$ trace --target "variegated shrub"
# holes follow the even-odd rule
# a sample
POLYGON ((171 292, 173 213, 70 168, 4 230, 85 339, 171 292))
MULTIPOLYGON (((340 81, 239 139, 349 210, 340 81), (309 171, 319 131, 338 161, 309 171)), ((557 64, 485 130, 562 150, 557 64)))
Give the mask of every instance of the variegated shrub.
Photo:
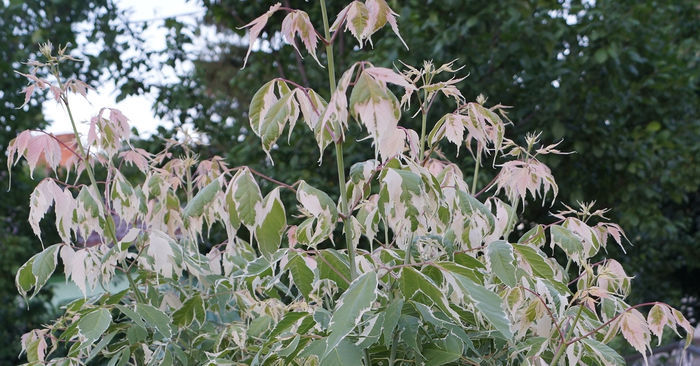
MULTIPOLYGON (((312 131, 321 152, 334 145, 340 192, 324 192, 303 181, 283 183, 247 167, 230 167, 219 157, 201 161, 191 148, 196 139, 187 133, 181 141, 168 141, 166 149, 153 155, 130 145, 128 117, 114 109, 102 109, 91 121, 88 135, 78 141, 66 168, 57 170, 62 146, 49 134, 24 131, 10 144, 8 161, 14 165, 23 155, 32 170, 41 159, 58 173, 41 181, 31 196, 30 224, 41 239, 41 220, 53 204, 56 229, 62 242, 48 246, 20 268, 15 279, 22 297, 31 297, 45 285, 61 261, 65 274, 85 296, 67 305, 62 315, 46 328, 29 331, 21 341, 30 365, 134 364, 327 365, 515 364, 528 365, 588 364, 623 365, 623 358, 606 344, 619 333, 641 354, 649 351, 652 334, 660 339, 665 327, 684 330, 690 340, 692 328, 680 312, 662 303, 626 304, 631 279, 616 260, 591 261, 610 241, 623 246, 623 229, 605 220, 605 211, 585 204, 553 213, 551 222, 524 227, 518 216, 531 203, 556 204, 557 186, 552 173, 539 157, 559 153, 555 145, 541 146, 538 134, 527 135, 524 147, 506 137, 507 118, 502 105, 487 106, 485 97, 468 103, 457 88, 459 70, 450 63, 437 67, 427 61, 420 68, 404 65, 401 72, 359 61, 335 80, 332 45, 339 32, 349 31, 364 47, 376 31, 388 24, 398 36, 397 17, 384 0, 355 1, 343 9, 331 26, 322 0, 323 35, 315 30, 307 13, 277 5, 249 24, 251 49, 272 13, 286 13, 280 32, 296 49, 295 36, 319 65, 323 59, 329 75, 328 102, 316 91, 281 78, 266 83, 251 97, 250 126, 273 162, 276 142, 300 120, 312 131), (365 131, 374 153, 346 171, 343 160, 343 142, 351 119, 365 131), (453 144, 475 163, 474 176, 468 177, 440 151, 441 144, 453 144), (492 182, 480 188, 477 177, 484 163, 501 170, 492 182), (452 112, 433 122, 427 118, 435 101, 455 106, 452 112), (130 288, 115 294, 102 289, 117 277, 127 279, 130 288), (129 180, 119 169, 133 165, 141 175, 129 180), (404 126, 413 116, 421 120, 420 132, 404 126), (228 238, 220 244, 208 242, 213 230, 228 238), (317 58, 316 47, 325 44, 326 59, 317 58), (283 204, 296 199, 296 207, 283 204)), ((50 89, 75 126, 67 97, 69 93, 85 94, 88 86, 74 79, 63 80, 58 67, 72 58, 48 45, 41 48, 47 60, 29 62, 27 101, 36 89, 50 89)))

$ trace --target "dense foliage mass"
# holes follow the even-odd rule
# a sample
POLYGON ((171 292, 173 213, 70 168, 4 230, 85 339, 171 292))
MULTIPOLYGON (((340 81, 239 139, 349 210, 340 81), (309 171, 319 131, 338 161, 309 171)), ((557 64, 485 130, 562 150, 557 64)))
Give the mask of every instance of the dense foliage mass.
MULTIPOLYGON (((308 13, 277 4, 248 24, 251 48, 273 14, 284 14, 281 30, 287 43, 295 45, 296 37, 315 60, 318 46, 325 45, 330 99, 283 76, 265 83, 252 97, 248 115, 251 131, 258 136, 271 163, 277 159, 278 139, 290 136, 300 119, 313 136, 322 159, 329 144, 334 146, 338 179, 338 199, 302 180, 288 184, 244 166, 230 167, 220 158, 201 159, 191 148, 198 141, 186 133, 181 141, 168 140, 164 150, 153 155, 131 145, 129 119, 117 109, 101 109, 91 121, 85 144, 79 141, 66 170, 40 181, 30 198, 30 226, 42 238, 40 222, 52 205, 60 243, 47 246, 18 270, 15 283, 23 297, 33 297, 54 273, 60 256, 65 273, 86 296, 66 306, 65 313, 48 326, 25 333, 21 342, 30 364, 81 364, 102 358, 106 364, 319 364, 323 365, 432 364, 624 364, 623 359, 605 343, 620 332, 633 348, 645 355, 653 335, 661 338, 664 328, 682 329, 691 341, 693 328, 680 312, 661 302, 627 305, 630 278, 616 260, 591 260, 612 242, 624 246, 625 233, 590 202, 575 209, 556 203, 558 184, 541 157, 562 154, 557 144, 540 144, 540 134, 528 134, 523 146, 505 136, 509 123, 505 105, 490 105, 482 95, 469 103, 455 84, 462 80, 455 64, 404 66, 401 72, 362 61, 351 64, 336 83, 332 48, 338 34, 348 30, 361 46, 371 43, 373 34, 386 26, 400 38, 396 15, 384 0, 354 1, 340 11, 330 26, 324 1, 320 1, 324 34, 315 31, 308 13), (346 175, 343 151, 350 122, 355 121, 368 141, 355 143, 373 151, 372 158, 353 164, 346 175), (560 209, 545 223, 524 223, 518 215, 536 202, 560 209), (467 178, 444 152, 449 145, 474 162, 473 176, 467 178), (89 295, 118 276, 125 276, 131 286, 123 292, 89 295), (478 184, 481 166, 499 171, 489 184, 478 184), (142 179, 127 180, 120 168, 129 165, 139 169, 142 179), (420 117, 419 131, 401 124, 403 115, 420 117), (439 104, 450 110, 437 120, 428 119, 430 110, 439 104), (90 183, 68 183, 69 176, 86 175, 90 183), (221 244, 209 241, 218 234, 227 237, 221 244), (637 309, 650 307, 647 317, 637 309), (564 261, 546 254, 545 247, 564 261), (284 201, 296 200, 294 209, 284 201)), ((45 89, 64 106, 75 128, 67 97, 69 93, 85 95, 90 87, 77 78, 61 76, 61 65, 74 60, 62 47, 55 52, 49 43, 41 48, 46 60, 30 60, 25 104, 36 90, 45 89)), ((51 134, 23 131, 9 145, 8 167, 24 156, 32 172, 41 156, 52 169, 58 168, 62 146, 51 134)))
MULTIPOLYGON (((368 45, 358 50, 350 34, 339 34, 334 46, 336 66, 340 71, 357 61, 368 60, 377 65, 390 65, 399 59, 411 65, 420 65, 424 59, 434 59, 437 65, 458 59, 469 78, 458 85, 466 97, 473 100, 482 93, 495 103, 517 106, 510 113, 515 124, 508 135, 519 143, 528 130, 541 130, 544 141, 562 141, 561 150, 577 152, 565 158, 548 156, 542 159, 557 171, 562 200, 569 203, 594 197, 602 207, 614 207, 610 218, 624 226, 635 246, 626 255, 618 248, 610 248, 610 255, 634 270, 635 281, 631 297, 637 301, 661 299, 680 305, 682 297, 696 297, 689 302, 698 307, 700 263, 692 259, 700 256, 700 163, 700 121, 698 37, 700 30, 700 11, 695 0, 588 1, 512 0, 442 0, 438 3, 418 0, 388 1, 401 18, 401 34, 410 48, 409 52, 396 37, 376 38, 374 49, 368 45)), ((198 28, 189 28, 187 20, 174 18, 168 21, 170 46, 165 50, 169 66, 192 59, 195 69, 180 73, 180 81, 171 85, 152 85, 158 94, 157 112, 169 120, 193 124, 210 139, 202 154, 218 154, 234 164, 251 164, 262 173, 273 174, 273 170, 263 163, 264 153, 255 147, 256 136, 247 129, 248 91, 259 87, 260 80, 283 76, 309 88, 324 85, 326 71, 315 67, 313 58, 288 52, 289 46, 279 41, 281 28, 265 29, 246 69, 240 70, 248 47, 241 26, 268 9, 271 3, 234 0, 206 1, 204 22, 216 27, 217 35, 203 52, 183 52, 182 42, 196 45, 198 28), (246 144, 230 144, 230 136, 237 136, 246 144)), ((335 171, 318 173, 313 160, 304 157, 315 152, 310 134, 293 134, 290 145, 280 144, 278 152, 287 158, 276 161, 274 176, 291 181, 301 178, 324 190, 337 190, 335 171)), ((346 162, 355 163, 365 159, 362 149, 346 143, 346 162)), ((532 208, 525 213, 525 219, 540 223, 548 218, 548 210, 532 208)), ((448 105, 436 104, 430 113, 434 119, 448 112, 448 105)), ((479 183, 487 184, 497 171, 483 168, 479 183)), ((455 161, 467 175, 474 169, 467 159, 455 161)), ((306 6, 306 0, 288 0, 282 5, 297 8, 306 6)), ((403 125, 420 128, 420 118, 406 118, 403 125)), ((337 14, 343 7, 342 2, 330 2, 329 11, 337 14)), ((348 140, 362 138, 362 132, 351 127, 348 140)), ((320 9, 309 9, 310 19, 321 19, 320 9)), ((276 12, 270 18, 280 25, 284 15, 276 12)), ((324 89, 318 92, 326 99, 330 96, 324 89)), ((330 149, 323 158, 333 159, 330 149)), ((172 133, 164 128, 159 134, 172 133)))

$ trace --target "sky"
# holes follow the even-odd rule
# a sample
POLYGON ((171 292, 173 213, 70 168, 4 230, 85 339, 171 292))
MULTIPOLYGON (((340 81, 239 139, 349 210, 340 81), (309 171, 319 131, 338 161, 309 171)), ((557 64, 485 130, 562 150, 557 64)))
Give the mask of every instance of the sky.
MULTIPOLYGON (((123 112, 130 120, 131 125, 136 127, 142 136, 154 133, 158 125, 171 126, 171 122, 161 120, 155 116, 151 107, 155 98, 151 95, 130 96, 116 104, 115 100, 118 93, 114 83, 107 83, 88 93, 87 100, 79 96, 71 95, 69 102, 80 133, 86 136, 88 129, 87 121, 103 107, 117 108, 123 112)), ((146 46, 153 50, 159 50, 165 48, 165 31, 163 27, 163 18, 177 16, 178 20, 185 21, 189 19, 194 21, 204 13, 204 9, 197 2, 182 0, 116 0, 117 5, 122 9, 129 11, 129 21, 135 22, 148 21, 152 24, 143 35, 146 41, 146 46)), ((53 100, 49 100, 42 105, 45 116, 51 123, 47 131, 58 134, 73 131, 65 110, 53 100)), ((78 46, 88 48, 97 46, 86 44, 78 37, 78 46)), ((90 25, 84 24, 82 28, 86 28, 90 25)), ((80 24, 77 29, 82 29, 80 24)))

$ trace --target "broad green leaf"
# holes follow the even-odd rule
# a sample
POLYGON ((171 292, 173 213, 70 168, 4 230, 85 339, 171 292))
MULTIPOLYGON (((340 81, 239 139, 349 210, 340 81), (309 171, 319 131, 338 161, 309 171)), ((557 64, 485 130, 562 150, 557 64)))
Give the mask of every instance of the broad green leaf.
POLYGON ((338 345, 327 351, 327 355, 323 359, 320 364, 320 366, 357 366, 362 365, 362 353, 361 349, 352 343, 346 340, 342 340, 338 345))
POLYGON ((259 130, 259 135, 261 139, 263 150, 268 154, 279 137, 281 136, 286 124, 289 122, 291 125, 296 122, 299 113, 299 109, 296 104, 296 100, 293 93, 287 88, 283 95, 274 103, 270 106, 266 113, 259 130))
POLYGON ((212 202, 217 193, 220 189, 220 183, 218 179, 215 179, 196 194, 191 201, 188 202, 183 211, 184 217, 197 217, 202 215, 205 206, 212 202))
MULTIPOLYGON (((35 279, 33 296, 44 286, 55 270, 57 262, 58 247, 63 244, 54 244, 34 256, 30 261, 32 261, 31 266, 32 275, 35 279)), ((29 283, 27 278, 28 274, 20 269, 18 276, 22 276, 20 285, 25 286, 29 283)), ((28 270, 25 267, 24 271, 28 270)))
POLYGON ((114 306, 120 310, 123 314, 130 318, 135 324, 144 328, 148 328, 146 324, 143 320, 142 316, 130 308, 126 306, 118 304, 114 306))
POLYGON ((420 292, 428 298, 439 308, 446 314, 450 316, 454 319, 459 319, 459 315, 455 311, 451 309, 443 291, 428 277, 411 267, 406 267, 401 270, 400 281, 400 288, 405 297, 409 299, 414 297, 416 293, 420 292))
POLYGON ((577 237, 567 229, 559 225, 552 225, 550 229, 552 245, 556 244, 570 257, 575 261, 579 261, 580 256, 584 249, 583 245, 577 237))
POLYGON ((16 275, 15 282, 17 288, 21 295, 26 298, 28 292, 33 288, 36 283, 36 278, 33 273, 32 268, 35 257, 32 257, 24 264, 20 267, 16 275))
POLYGON ((271 80, 265 84, 254 94, 249 107, 249 118, 252 130, 259 135, 259 131, 266 113, 270 107, 277 99, 274 93, 277 80, 271 80))
POLYGON ((153 327, 160 333, 167 338, 172 337, 172 329, 170 323, 170 317, 166 314, 160 310, 148 304, 137 304, 136 309, 137 313, 152 327, 153 327))
POLYGON ((423 351, 423 355, 426 360, 426 365, 433 366, 437 366, 456 361, 462 356, 464 346, 460 340, 455 336, 450 334, 443 340, 432 345, 427 346, 423 351))
POLYGON ((545 244, 546 240, 545 232, 543 225, 538 224, 529 230, 518 240, 518 244, 527 245, 531 245, 536 247, 540 247, 545 244))
POLYGON ((277 187, 267 195, 263 201, 256 206, 256 227, 255 232, 259 247, 262 254, 268 257, 275 253, 280 246, 282 237, 287 224, 285 210, 279 194, 281 188, 277 187))
POLYGON ((280 320, 273 329, 266 337, 272 341, 278 336, 288 329, 301 320, 309 316, 310 314, 306 312, 287 312, 280 320))
POLYGON ((513 335, 508 318, 504 310, 503 301, 497 294, 474 282, 469 278, 456 273, 451 273, 471 299, 475 303, 476 307, 484 316, 494 328, 500 332, 506 339, 511 339, 513 335))
POLYGON ((358 321, 364 313, 370 309, 377 296, 377 288, 378 280, 375 272, 368 272, 354 280, 338 301, 334 310, 329 327, 330 334, 326 340, 326 350, 323 356, 324 360, 357 325, 358 321))
POLYGON ((195 294, 184 302, 181 308, 174 312, 172 316, 173 320, 173 324, 179 327, 189 327, 195 319, 199 325, 203 325, 206 318, 206 310, 204 302, 202 298, 199 294, 195 294))
POLYGON ((394 330, 398 324, 401 314, 404 302, 404 299, 398 298, 392 301, 387 307, 385 311, 384 327, 383 328, 384 343, 388 349, 391 346, 393 339, 394 330))
POLYGON ((297 190, 296 195, 297 200, 311 217, 298 226, 296 234, 299 242, 306 245, 315 246, 330 237, 338 220, 338 214, 335 202, 324 192, 309 185, 302 180, 297 190))
POLYGON ((290 257, 285 269, 289 270, 294 284, 307 301, 309 300, 309 293, 313 290, 314 275, 313 271, 308 266, 300 254, 293 253, 290 257))
POLYGON ((319 277, 322 279, 329 279, 335 282, 340 289, 343 290, 347 289, 350 283, 350 273, 348 261, 346 255, 331 249, 327 249, 323 250, 318 250, 317 263, 319 271, 319 277))
POLYGON ((377 343, 382 334, 385 318, 385 313, 381 312, 373 315, 368 319, 365 318, 361 333, 358 334, 358 341, 354 343, 361 349, 366 349, 377 343))
POLYGON ((262 196, 259 188, 252 174, 249 169, 243 168, 237 172, 231 181, 227 190, 227 195, 231 195, 235 204, 236 212, 242 223, 250 229, 254 228, 256 221, 256 207, 262 200, 262 196))
POLYGON ((608 366, 626 365, 624 358, 616 352, 616 351, 605 344, 598 341, 592 338, 588 337, 581 340, 582 342, 588 350, 596 355, 603 365, 608 366))
POLYGON ((554 275, 554 272, 551 267, 545 259, 545 255, 539 250, 527 245, 512 244, 513 248, 522 256, 532 269, 534 274, 540 277, 548 279, 553 279, 554 275))
POLYGON ((400 332, 400 343, 405 345, 414 352, 421 358, 420 348, 418 344, 418 335, 421 325, 421 323, 419 319, 413 316, 404 314, 399 318, 398 329, 400 332))
POLYGON ((105 332, 112 322, 112 317, 108 309, 100 308, 82 316, 78 322, 78 329, 80 334, 87 338, 86 343, 90 344, 96 341, 105 332))

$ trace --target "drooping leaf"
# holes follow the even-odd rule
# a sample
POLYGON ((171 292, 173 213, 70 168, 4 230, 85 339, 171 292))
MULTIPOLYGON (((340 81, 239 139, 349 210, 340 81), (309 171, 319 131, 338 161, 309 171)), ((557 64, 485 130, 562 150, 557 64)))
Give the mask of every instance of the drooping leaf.
POLYGON ((475 304, 477 308, 495 329, 499 331, 506 339, 510 339, 514 336, 511 327, 510 322, 504 310, 503 300, 498 295, 484 287, 474 282, 469 278, 456 273, 451 273, 463 290, 475 304))
POLYGON ((514 261, 513 248, 509 243, 499 240, 489 244, 486 249, 488 259, 492 270, 497 277, 505 284, 510 287, 515 287, 517 283, 515 262, 514 261))
POLYGON ((258 203, 256 207, 256 227, 255 232, 261 253, 266 256, 271 256, 280 246, 282 237, 287 224, 286 221, 286 213, 282 202, 279 195, 280 190, 279 186, 269 193, 262 202, 258 203))
POLYGON ((335 308, 330 322, 329 329, 330 334, 326 340, 326 348, 323 359, 333 355, 331 355, 341 342, 357 325, 362 315, 370 309, 377 296, 377 287, 378 281, 376 273, 372 272, 368 272, 355 279, 350 285, 340 298, 335 308))
POLYGON ((196 194, 190 202, 188 202, 183 211, 183 217, 197 217, 202 215, 205 206, 212 202, 217 193, 220 189, 221 185, 218 179, 215 179, 196 194))
POLYGON ((310 300, 309 295, 313 288, 314 274, 300 254, 293 253, 290 257, 284 269, 289 270, 294 284, 307 301, 310 300))
POLYGON ((241 28, 250 28, 249 35, 249 45, 248 50, 244 59, 244 63, 243 68, 245 68, 247 61, 249 55, 260 33, 265 26, 270 16, 274 13, 279 9, 281 5, 280 3, 276 3, 270 7, 268 11, 251 22, 241 28))
POLYGON ((175 311, 172 316, 173 321, 173 325, 180 327, 189 327, 195 320, 199 325, 203 325, 206 318, 206 310, 204 301, 199 294, 195 294, 184 302, 181 308, 175 311))
POLYGON ((112 322, 110 311, 104 308, 100 308, 82 316, 78 322, 78 329, 81 335, 85 337, 88 344, 95 342, 105 332, 112 322))

